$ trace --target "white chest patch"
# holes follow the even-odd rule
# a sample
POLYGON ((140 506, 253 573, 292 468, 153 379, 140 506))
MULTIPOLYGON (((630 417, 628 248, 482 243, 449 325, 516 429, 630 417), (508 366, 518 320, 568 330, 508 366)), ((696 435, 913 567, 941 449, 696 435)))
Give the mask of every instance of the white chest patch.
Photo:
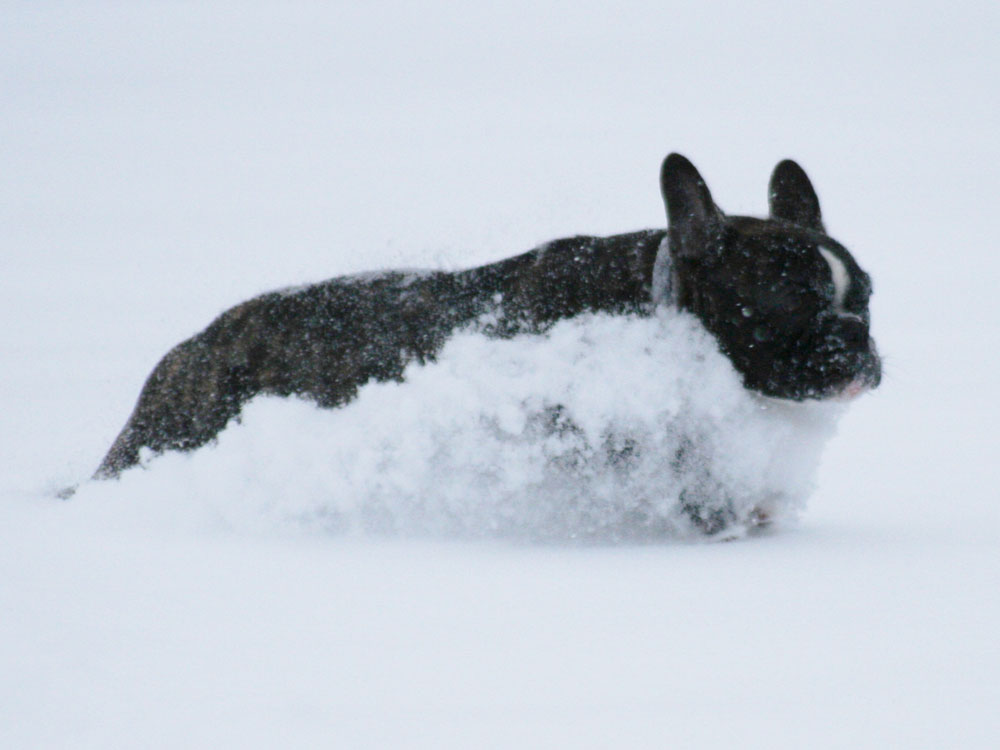
POLYGON ((838 256, 828 249, 821 246, 818 248, 819 252, 830 267, 834 289, 834 308, 837 313, 843 313, 844 309, 843 304, 850 282, 849 274, 844 263, 838 256))

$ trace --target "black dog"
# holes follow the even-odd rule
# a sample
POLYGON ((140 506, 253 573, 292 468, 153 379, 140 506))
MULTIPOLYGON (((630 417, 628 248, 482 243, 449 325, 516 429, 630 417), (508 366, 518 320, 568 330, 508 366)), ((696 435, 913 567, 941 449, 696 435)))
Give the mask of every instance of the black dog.
POLYGON ((697 316, 742 376, 746 387, 767 396, 796 401, 854 395, 880 383, 880 361, 869 332, 870 279, 843 246, 824 233, 817 197, 804 171, 791 160, 778 163, 770 180, 770 219, 725 216, 714 204, 704 181, 688 159, 672 153, 662 165, 661 182, 670 228, 601 238, 581 236, 558 240, 501 262, 459 272, 390 272, 338 278, 301 289, 265 294, 227 311, 202 332, 172 349, 152 372, 141 393, 135 410, 95 474, 99 478, 115 477, 139 461, 140 450, 190 450, 209 442, 258 394, 306 397, 327 408, 346 404, 367 381, 400 380, 408 363, 432 361, 448 337, 463 327, 478 326, 484 335, 498 337, 542 332, 559 320, 590 312, 647 316, 660 304, 674 305, 697 316))

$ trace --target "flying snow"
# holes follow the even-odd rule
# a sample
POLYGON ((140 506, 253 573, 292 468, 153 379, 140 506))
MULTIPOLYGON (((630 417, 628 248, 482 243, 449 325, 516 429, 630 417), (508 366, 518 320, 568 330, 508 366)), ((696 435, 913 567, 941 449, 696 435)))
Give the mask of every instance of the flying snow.
POLYGON ((117 481, 89 482, 74 501, 110 503, 116 507, 152 504, 162 513, 194 514, 232 527, 259 530, 293 527, 322 532, 513 537, 537 539, 628 539, 690 535, 699 531, 692 519, 726 518, 727 534, 739 534, 756 523, 792 517, 810 492, 821 450, 842 407, 836 404, 778 402, 748 392, 712 338, 692 316, 664 309, 651 318, 589 315, 558 323, 545 334, 496 339, 471 330, 454 335, 433 363, 409 365, 402 383, 369 383, 344 407, 328 411, 301 400, 258 396, 214 443, 197 451, 144 457, 143 468, 128 471, 117 481))

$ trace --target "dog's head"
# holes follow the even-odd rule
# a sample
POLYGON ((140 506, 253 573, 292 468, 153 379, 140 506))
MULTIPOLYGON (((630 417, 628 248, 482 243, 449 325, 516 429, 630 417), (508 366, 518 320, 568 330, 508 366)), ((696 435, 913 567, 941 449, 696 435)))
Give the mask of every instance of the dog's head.
POLYGON ((745 386, 768 396, 795 400, 851 397, 880 383, 881 363, 869 331, 869 299, 872 283, 845 247, 827 235, 823 226, 817 196, 805 172, 792 160, 779 163, 772 174, 769 192, 771 218, 765 219, 725 215, 714 204, 708 188, 695 167, 684 157, 673 153, 662 163, 661 186, 667 208, 671 295, 679 307, 695 314, 715 337, 744 380, 745 386))

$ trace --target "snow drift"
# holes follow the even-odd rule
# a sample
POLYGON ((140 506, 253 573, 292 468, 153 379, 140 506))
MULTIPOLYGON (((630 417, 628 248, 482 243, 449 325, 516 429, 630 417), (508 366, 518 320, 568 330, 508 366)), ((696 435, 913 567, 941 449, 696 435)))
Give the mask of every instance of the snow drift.
POLYGON ((431 365, 410 364, 403 383, 368 383, 350 405, 327 411, 303 401, 259 397, 245 407, 241 420, 230 424, 214 444, 193 453, 146 456, 143 470, 130 470, 118 481, 89 483, 77 497, 81 501, 145 504, 187 510, 230 526, 260 530, 274 527, 343 532, 522 537, 536 539, 636 539, 717 531, 736 536, 759 523, 791 517, 808 495, 821 450, 842 407, 838 404, 777 402, 748 392, 714 340, 691 315, 663 309, 651 318, 589 315, 559 323, 544 334, 494 340, 472 330, 456 334, 431 365))

